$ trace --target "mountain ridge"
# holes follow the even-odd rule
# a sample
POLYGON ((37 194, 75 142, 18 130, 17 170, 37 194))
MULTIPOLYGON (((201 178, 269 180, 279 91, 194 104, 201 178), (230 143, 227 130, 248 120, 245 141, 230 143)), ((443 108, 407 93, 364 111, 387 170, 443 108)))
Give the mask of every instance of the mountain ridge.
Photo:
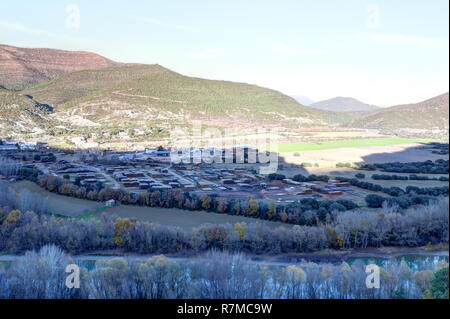
POLYGON ((431 129, 436 128, 449 130, 449 92, 430 98, 421 102, 408 104, 399 105, 381 109, 368 114, 352 122, 350 126, 354 127, 380 129, 385 130, 410 129, 431 129))
POLYGON ((336 112, 341 112, 362 111, 372 111, 380 108, 374 105, 364 103, 354 98, 350 97, 336 97, 330 99, 324 100, 311 104, 310 107, 318 109, 336 112))
POLYGON ((144 127, 163 127, 168 130, 173 123, 184 125, 198 119, 213 127, 240 127, 277 126, 287 128, 297 128, 319 126, 366 128, 395 131, 400 128, 425 129, 432 127, 442 127, 448 131, 448 93, 419 103, 382 108, 364 103, 352 98, 339 97, 315 103, 308 108, 291 97, 275 90, 245 83, 205 79, 186 76, 156 64, 118 63, 91 52, 47 49, 22 49, 35 51, 25 59, 2 58, 1 52, 14 50, 22 52, 20 48, 0 45, 0 114, 1 120, 14 130, 16 123, 22 132, 36 120, 35 127, 42 128, 45 124, 48 128, 56 123, 58 132, 85 131, 94 126, 114 131, 144 127), (24 87, 17 89, 12 96, 10 83, 15 81, 24 87), (19 60, 26 68, 27 73, 14 69, 19 60), (55 67, 48 59, 59 56, 55 67), (1 68, 8 61, 12 63, 12 67, 1 68), (30 125, 19 125, 22 118, 30 125), (35 57, 44 51, 44 57, 35 57), (441 119, 447 113, 447 121, 441 119), (86 56, 87 62, 79 61, 86 56), (11 79, 11 71, 16 75, 11 79))
POLYGON ((22 48, 8 45, 0 44, 0 76, 0 85, 8 88, 19 89, 32 85, 48 81, 57 77, 74 71, 90 69, 97 69, 105 67, 122 65, 122 63, 116 62, 95 53, 84 51, 73 51, 43 48, 22 48))

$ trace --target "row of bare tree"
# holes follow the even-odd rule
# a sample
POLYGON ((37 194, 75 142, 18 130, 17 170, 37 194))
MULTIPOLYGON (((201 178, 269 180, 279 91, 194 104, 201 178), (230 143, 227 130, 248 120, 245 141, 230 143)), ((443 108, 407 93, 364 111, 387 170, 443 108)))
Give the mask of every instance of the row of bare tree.
POLYGON ((75 261, 56 246, 45 246, 37 252, 29 252, 17 261, 4 273, 0 272, 0 298, 96 298, 100 299, 135 298, 143 299, 184 298, 241 299, 250 298, 298 299, 302 298, 315 299, 417 298, 442 296, 442 280, 436 277, 436 271, 447 273, 446 293, 448 298, 448 263, 444 262, 422 264, 421 268, 413 269, 405 262, 390 261, 380 269, 380 288, 368 288, 366 283, 367 275, 365 265, 361 262, 334 264, 319 264, 303 261, 295 265, 285 266, 265 266, 252 261, 243 255, 223 252, 211 251, 201 256, 179 262, 169 259, 162 255, 154 256, 145 260, 117 258, 98 260, 93 270, 89 271, 82 268, 79 275, 79 288, 69 289, 66 285, 66 266, 75 261))

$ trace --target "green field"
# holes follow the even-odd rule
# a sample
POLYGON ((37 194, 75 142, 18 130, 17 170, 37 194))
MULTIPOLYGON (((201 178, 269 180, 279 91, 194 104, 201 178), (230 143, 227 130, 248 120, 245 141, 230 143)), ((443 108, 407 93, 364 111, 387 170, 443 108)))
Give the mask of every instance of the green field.
POLYGON ((352 131, 330 131, 328 132, 318 132, 314 134, 314 137, 322 137, 326 138, 331 137, 370 137, 374 138, 375 137, 380 137, 384 136, 378 133, 374 132, 352 131))
POLYGON ((331 141, 319 143, 302 143, 280 144, 278 146, 279 152, 311 151, 333 149, 341 148, 362 147, 383 146, 398 145, 407 144, 428 143, 433 141, 430 139, 413 139, 397 137, 391 137, 387 138, 373 138, 351 139, 347 140, 331 141))

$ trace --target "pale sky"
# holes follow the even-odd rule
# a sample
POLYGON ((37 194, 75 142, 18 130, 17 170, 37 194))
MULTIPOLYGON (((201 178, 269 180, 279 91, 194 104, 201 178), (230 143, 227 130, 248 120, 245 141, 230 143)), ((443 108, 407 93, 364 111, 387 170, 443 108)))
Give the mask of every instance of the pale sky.
POLYGON ((290 95, 304 95, 315 101, 340 96, 350 96, 367 103, 386 106, 420 101, 449 91, 449 2, 445 0, 414 1, 410 0, 368 1, 359 0, 277 1, 250 0, 158 1, 52 1, 48 0, 32 1, 16 0, 2 4, 0 12, 0 43, 28 47, 46 47, 62 49, 92 51, 121 62, 157 63, 182 74, 204 78, 245 82, 275 89, 290 95))

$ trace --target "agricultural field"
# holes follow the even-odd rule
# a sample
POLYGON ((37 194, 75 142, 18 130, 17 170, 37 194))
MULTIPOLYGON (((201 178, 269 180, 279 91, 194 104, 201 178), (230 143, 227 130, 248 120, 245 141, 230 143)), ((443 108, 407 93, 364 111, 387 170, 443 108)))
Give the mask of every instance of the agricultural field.
POLYGON ((400 145, 414 144, 431 142, 433 140, 427 139, 413 139, 397 137, 387 137, 383 138, 369 138, 353 139, 333 141, 328 141, 320 143, 302 143, 278 144, 279 152, 284 153, 284 152, 307 151, 328 150, 332 149, 347 148, 353 148, 381 146, 400 145))
MULTIPOLYGON (((411 144, 407 144, 359 147, 355 145, 347 147, 335 148, 331 153, 329 149, 308 150, 302 151, 280 152, 280 156, 286 162, 295 166, 304 163, 309 163, 316 167, 312 168, 306 168, 308 171, 317 169, 336 170, 336 163, 348 163, 353 164, 364 163, 369 164, 373 163, 425 161, 427 160, 448 159, 448 155, 443 155, 433 154, 429 149, 425 149, 423 144, 411 139, 405 139, 410 141, 411 144)), ((352 142, 352 140, 344 141, 328 142, 332 145, 352 142)), ((396 142, 406 140, 401 138, 395 138, 396 142)), ((374 139, 377 140, 386 140, 384 139, 374 139)))
POLYGON ((48 207, 49 213, 63 216, 88 218, 94 216, 100 212, 107 215, 114 215, 119 217, 136 219, 140 221, 154 223, 163 225, 179 227, 187 231, 206 223, 219 224, 246 222, 247 224, 257 222, 263 223, 272 228, 289 225, 279 222, 268 221, 239 216, 233 216, 225 214, 210 213, 202 211, 193 211, 171 208, 159 208, 143 207, 123 205, 110 208, 106 208, 102 202, 86 200, 57 194, 49 192, 35 184, 29 181, 22 181, 11 184, 10 187, 15 191, 27 189, 36 197, 48 201, 48 207))
POLYGON ((283 223, 263 220, 240 216, 233 216, 225 214, 212 213, 201 211, 191 211, 173 208, 167 208, 128 206, 118 206, 104 211, 105 214, 114 215, 124 218, 136 219, 140 221, 154 223, 163 225, 179 227, 185 231, 189 231, 198 226, 209 223, 214 224, 224 224, 228 223, 233 224, 241 222, 251 223, 260 222, 272 228, 274 228, 281 226, 290 227, 291 225, 283 223))
POLYGON ((103 207, 103 203, 75 198, 73 197, 65 196, 49 192, 32 182, 28 181, 19 181, 21 182, 12 183, 10 187, 16 192, 26 190, 30 191, 33 195, 33 196, 43 200, 47 200, 48 206, 49 213, 73 217, 83 215, 100 208, 103 207))
POLYGON ((376 138, 380 137, 384 137, 386 136, 382 135, 375 131, 332 131, 328 132, 315 132, 314 137, 334 138, 339 137, 354 137, 352 138, 361 137, 367 138, 369 137, 376 138))

